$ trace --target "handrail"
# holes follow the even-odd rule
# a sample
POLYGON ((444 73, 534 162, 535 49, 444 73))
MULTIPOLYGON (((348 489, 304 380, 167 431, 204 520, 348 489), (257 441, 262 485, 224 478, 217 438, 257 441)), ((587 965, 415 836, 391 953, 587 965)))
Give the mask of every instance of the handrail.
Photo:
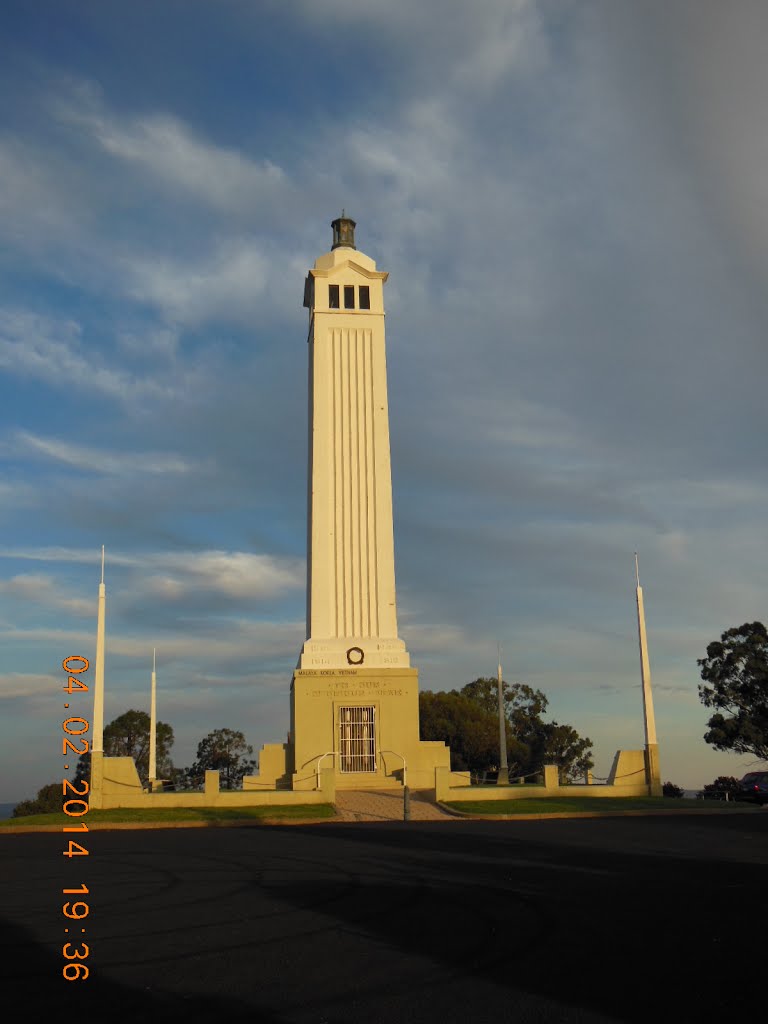
POLYGON ((320 780, 320 766, 322 761, 326 756, 333 755, 337 755, 339 752, 331 750, 333 751, 328 751, 321 755, 319 755, 316 772, 316 787, 319 791, 321 787, 320 780))
POLYGON ((393 754, 396 756, 400 757, 403 762, 403 785, 407 787, 407 768, 406 761, 405 757, 401 754, 392 750, 381 750, 380 748, 379 753, 383 755, 387 753, 393 754))
MULTIPOLYGON (((316 774, 316 788, 320 790, 320 780, 321 764, 324 758, 328 756, 333 756, 340 755, 340 751, 330 750, 320 755, 316 755, 317 759, 316 774)), ((401 754, 393 750, 380 750, 377 752, 381 755, 388 753, 401 758, 403 765, 403 785, 407 788, 407 765, 406 758, 401 754)))

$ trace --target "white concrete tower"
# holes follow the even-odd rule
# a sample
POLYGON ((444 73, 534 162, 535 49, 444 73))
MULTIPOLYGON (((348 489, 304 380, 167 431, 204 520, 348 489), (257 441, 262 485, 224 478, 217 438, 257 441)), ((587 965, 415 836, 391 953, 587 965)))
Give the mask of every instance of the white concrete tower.
POLYGON ((259 755, 259 777, 249 783, 315 790, 322 772, 333 773, 336 788, 359 789, 403 788, 435 789, 438 769, 450 772, 450 750, 443 741, 420 741, 418 677, 397 628, 383 290, 388 273, 377 270, 374 260, 355 249, 355 222, 343 214, 333 222, 333 247, 317 260, 305 280, 304 304, 309 310, 309 402, 307 634, 291 683, 289 739, 285 744, 265 744, 259 755))
POLYGON ((635 552, 636 586, 636 598, 643 704, 644 720, 646 773, 651 795, 660 796, 662 791, 657 738, 651 684, 651 676, 648 652, 643 594, 639 578, 638 556, 635 552))
POLYGON ((318 259, 306 278, 304 304, 309 310, 309 441, 307 635, 298 669, 331 669, 351 666, 409 668, 410 659, 397 628, 383 289, 388 273, 377 270, 374 260, 355 249, 354 221, 343 215, 332 223, 333 249, 318 259))

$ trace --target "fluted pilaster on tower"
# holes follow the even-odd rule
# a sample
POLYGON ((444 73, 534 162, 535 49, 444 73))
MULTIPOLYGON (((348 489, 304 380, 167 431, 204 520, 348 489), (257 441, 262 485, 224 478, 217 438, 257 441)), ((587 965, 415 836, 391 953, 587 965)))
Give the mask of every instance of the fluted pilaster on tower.
POLYGON ((390 449, 385 346, 383 287, 388 273, 377 270, 375 262, 354 247, 354 221, 344 215, 333 222, 333 248, 314 263, 305 285, 305 305, 309 310, 309 469, 307 635, 299 668, 344 667, 351 665, 409 667, 409 657, 397 632, 390 449))

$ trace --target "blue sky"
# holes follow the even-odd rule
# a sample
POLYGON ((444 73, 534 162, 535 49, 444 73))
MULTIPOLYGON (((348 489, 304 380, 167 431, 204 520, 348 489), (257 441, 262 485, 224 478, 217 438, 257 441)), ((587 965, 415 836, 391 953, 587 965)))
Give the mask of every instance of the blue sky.
POLYGON ((766 617, 768 210, 765 38, 768 10, 758 2, 559 0, 244 2, 133 0, 132 4, 5 0, 0 18, 0 724, 4 764, 0 801, 22 799, 60 776, 62 658, 93 653, 101 544, 107 549, 107 721, 131 707, 148 709, 152 647, 158 650, 159 715, 176 729, 175 763, 191 764, 199 740, 214 727, 240 728, 255 747, 285 738, 290 677, 304 638, 306 477, 306 270, 331 244, 330 222, 344 207, 358 221, 357 244, 390 273, 386 301, 399 622, 423 688, 449 689, 494 671, 500 641, 506 677, 544 689, 552 716, 594 739, 597 775, 606 775, 615 750, 643 745, 632 552, 640 552, 663 777, 689 788, 747 769, 751 759, 711 751, 702 740, 707 714, 697 698, 697 660, 725 628, 766 617))

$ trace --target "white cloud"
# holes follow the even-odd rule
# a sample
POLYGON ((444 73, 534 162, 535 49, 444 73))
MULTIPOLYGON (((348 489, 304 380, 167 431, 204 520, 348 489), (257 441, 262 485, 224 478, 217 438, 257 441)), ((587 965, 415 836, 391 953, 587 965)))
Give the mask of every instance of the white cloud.
POLYGON ((78 616, 91 617, 95 614, 96 606, 95 599, 88 600, 63 596, 61 583, 46 575, 20 574, 6 581, 0 580, 0 595, 5 594, 14 601, 21 600, 38 605, 59 609, 78 616))
POLYGON ((686 562, 690 555, 690 542, 691 538, 679 529, 669 531, 659 536, 657 543, 658 550, 664 559, 670 564, 686 562))
POLYGON ((511 70, 521 65, 526 67, 539 57, 544 44, 539 27, 538 4, 533 0, 476 0, 471 6, 460 0, 414 3, 410 0, 369 0, 363 4, 350 0, 327 0, 320 6, 312 0, 302 0, 306 18, 321 19, 324 24, 362 22, 384 47, 391 46, 397 53, 400 63, 411 74, 422 69, 438 73, 442 86, 453 79, 464 86, 487 89, 511 70))
POLYGON ((139 376, 123 369, 108 367, 93 351, 87 351, 83 343, 81 325, 71 320, 57 320, 24 311, 0 311, 0 368, 20 376, 33 378, 52 386, 83 389, 126 402, 132 402, 145 398, 167 398, 175 393, 177 386, 170 376, 164 384, 155 375, 139 376))
POLYGON ((698 173, 706 188, 706 196, 728 233, 730 242, 763 289, 768 271, 768 182, 764 171, 768 157, 768 112, 765 101, 768 79, 764 44, 768 27, 768 8, 758 0, 742 0, 736 17, 718 0, 698 0, 693 15, 690 5, 674 5, 671 22, 665 18, 664 23, 674 59, 681 69, 677 79, 679 86, 671 96, 677 115, 685 126, 684 143, 696 160, 698 173))
MULTIPOLYGON (((441 411, 448 427, 467 438, 467 424, 471 422, 471 435, 474 443, 483 444, 489 442, 515 448, 519 452, 525 449, 533 449, 537 456, 542 449, 548 450, 548 465, 559 451, 559 457, 573 471, 577 465, 583 470, 586 465, 588 446, 579 435, 579 424, 573 416, 554 406, 549 406, 509 392, 485 395, 480 403, 475 395, 462 391, 453 393, 440 401, 441 411), (583 450, 581 456, 576 452, 577 448, 583 450)), ((588 461, 594 465, 596 460, 592 450, 588 461)))
MULTIPOLYGON (((456 78, 459 83, 486 91, 497 86, 503 78, 513 71, 526 70, 537 67, 547 56, 546 40, 539 23, 534 4, 529 0, 491 0, 490 4, 486 3, 487 16, 477 20, 480 30, 474 43, 457 61, 456 78)), ((474 4, 470 10, 474 19, 477 15, 477 9, 474 4)))
MULTIPOLYGON (((217 667, 234 665, 258 667, 260 661, 272 658, 296 658, 304 638, 304 622, 272 622, 237 620, 220 620, 215 631, 205 634, 182 628, 177 631, 164 631, 160 640, 125 635, 108 628, 106 643, 106 657, 111 660, 118 658, 142 662, 151 656, 152 647, 157 647, 158 667, 175 663, 204 665, 214 672, 217 667)), ((30 650, 37 649, 43 644, 51 644, 62 650, 79 652, 90 658, 95 647, 95 629, 88 631, 37 628, 27 629, 11 626, 0 629, 0 638, 6 641, 20 641, 30 650)))
POLYGON ((143 116, 121 117, 106 108, 96 90, 88 83, 80 82, 73 89, 73 95, 56 105, 62 121, 85 128, 105 151, 119 160, 139 166, 152 176, 214 207, 239 213, 276 199, 285 181, 284 172, 269 160, 253 161, 237 151, 198 138, 182 120, 167 113, 151 113, 143 116))
POLYGON ((52 694, 58 694, 62 687, 62 677, 50 675, 29 673, 12 672, 10 673, 0 673, 0 700, 34 699, 44 697, 50 700, 52 694))
POLYGON ((768 504, 768 484, 757 476, 750 478, 736 477, 727 472, 731 467, 723 467, 726 471, 722 478, 701 476, 697 479, 677 479, 672 486, 669 481, 646 479, 634 486, 633 490, 646 502, 656 504, 663 503, 682 508, 694 507, 708 513, 733 514, 741 507, 748 509, 752 507, 768 504))
POLYGON ((261 246, 252 240, 231 239, 219 245, 216 251, 202 260, 188 261, 135 256, 125 261, 126 289, 132 298, 157 307, 169 321, 191 326, 213 317, 222 319, 252 322, 258 316, 260 303, 267 287, 270 264, 261 246))
POLYGON ((0 179, 4 183, 0 195, 0 234, 24 251, 37 246, 48 247, 53 239, 59 239, 73 231, 77 224, 88 218, 88 209, 82 209, 71 193, 67 196, 66 188, 70 183, 69 167, 58 163, 59 155, 43 154, 34 147, 15 139, 0 139, 0 179))
POLYGON ((171 360, 177 359, 179 352, 179 331, 165 326, 156 329, 150 328, 141 333, 133 331, 120 330, 116 337, 116 341, 122 351, 131 356, 147 357, 171 360))
MULTIPOLYGON (((48 562, 61 562, 83 564, 101 564, 101 552, 95 549, 91 550, 59 547, 39 548, 7 548, 0 548, 0 558, 4 558, 48 562)), ((116 564, 130 565, 135 564, 135 557, 110 554, 109 560, 116 564)))
POLYGON ((150 575, 145 585, 148 594, 174 601, 189 595, 224 596, 236 600, 264 598, 303 587, 306 582, 304 561, 299 559, 280 559, 272 556, 240 552, 208 551, 189 554, 166 554, 151 556, 142 563, 151 570, 155 568, 163 570, 150 575))
MULTIPOLYGON (((14 482, 0 482, 0 510, 9 511, 13 508, 27 507, 37 504, 38 499, 33 488, 23 480, 14 482)), ((4 453, 4 448, 0 443, 0 458, 4 453)))
POLYGON ((144 474, 186 474, 201 469, 193 460, 176 455, 153 453, 112 452, 41 437, 26 431, 18 431, 15 436, 20 447, 42 455, 52 460, 84 470, 121 476, 132 476, 144 474))
MULTIPOLYGON (((110 564, 132 570, 129 592, 135 599, 160 598, 171 602, 193 599, 197 602, 223 596, 235 601, 262 599, 303 588, 307 582, 304 559, 279 557, 248 552, 208 550, 185 552, 159 552, 131 555, 110 551, 106 553, 107 578, 110 564)), ((100 552, 60 548, 20 549, 0 548, 0 558, 91 564, 100 564, 100 552)), ((48 577, 29 576, 18 578, 39 581, 48 577)), ((38 582, 40 594, 44 590, 38 582)))

